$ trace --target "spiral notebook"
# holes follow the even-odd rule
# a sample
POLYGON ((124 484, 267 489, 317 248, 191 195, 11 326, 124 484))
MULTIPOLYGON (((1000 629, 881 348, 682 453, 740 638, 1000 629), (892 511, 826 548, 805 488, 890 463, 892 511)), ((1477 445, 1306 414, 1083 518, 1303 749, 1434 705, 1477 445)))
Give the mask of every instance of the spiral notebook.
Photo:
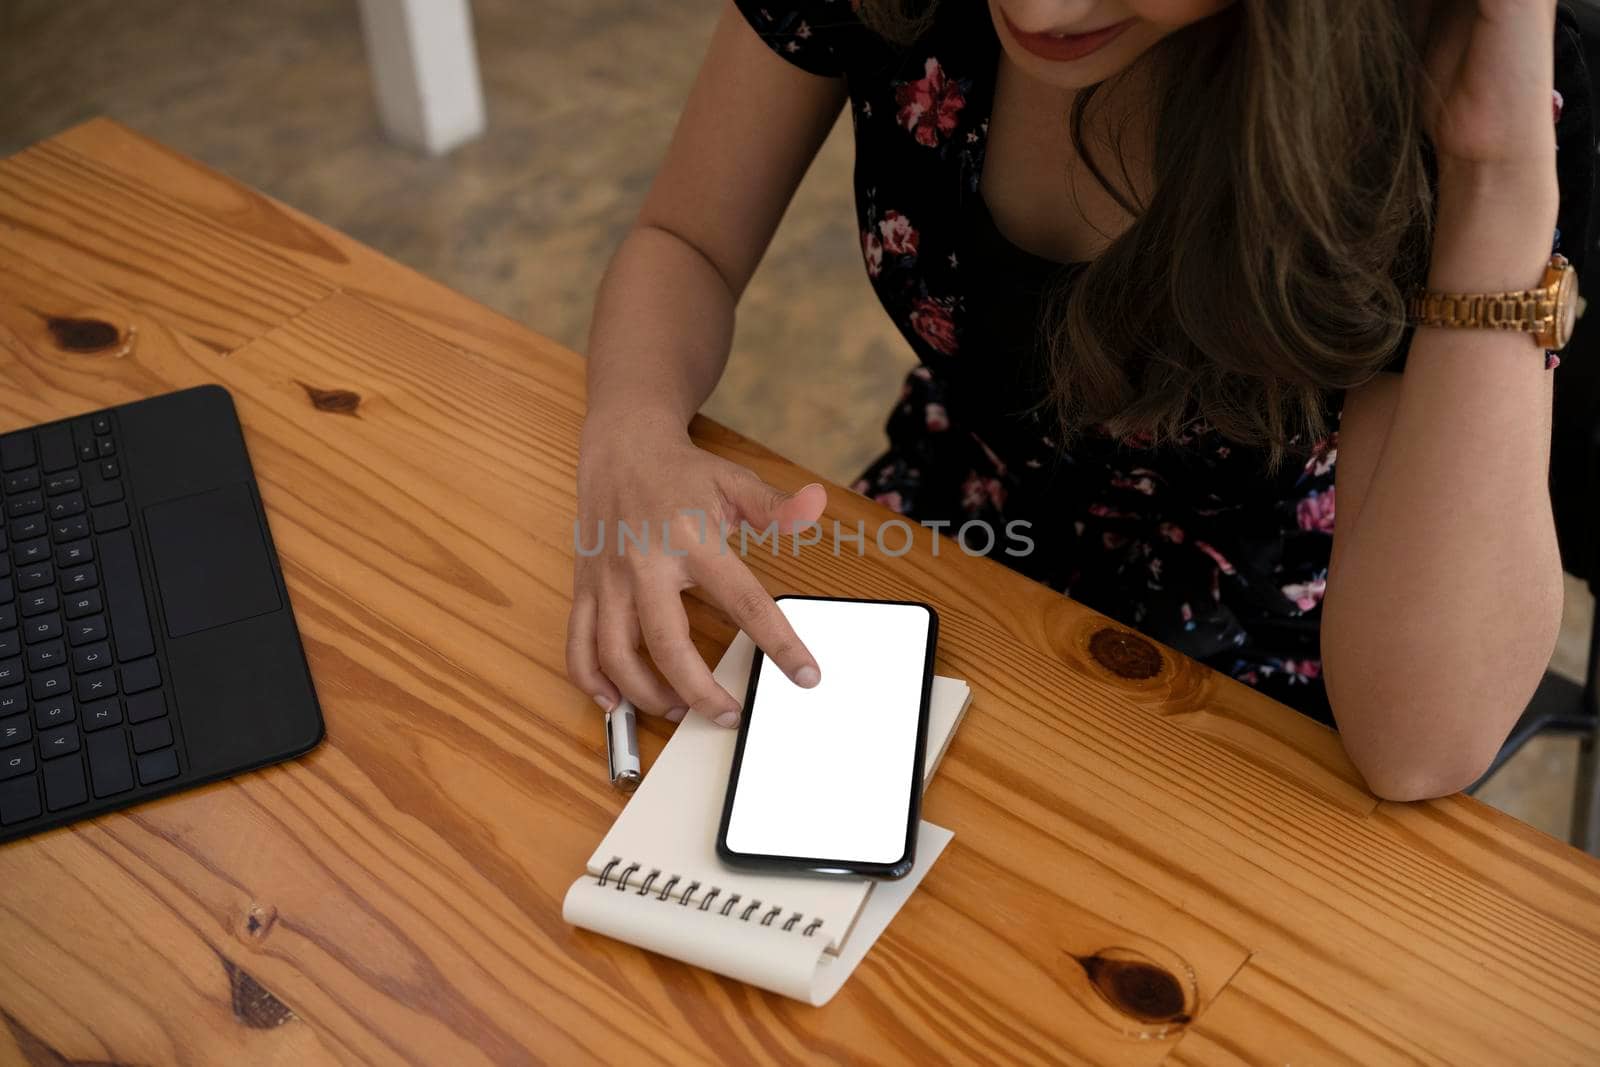
MULTIPOLYGON (((765 874, 729 868, 716 855, 715 840, 737 735, 692 715, 684 719, 564 899, 563 916, 570 923, 814 1005, 824 1004, 837 992, 927 872, 954 834, 925 821, 920 824, 915 865, 909 875, 896 881, 765 874)), ((966 682, 937 676, 932 687, 924 782, 930 780, 971 698, 966 682)), ((754 644, 740 632, 714 671, 717 681, 730 692, 744 693, 754 653, 754 644)))

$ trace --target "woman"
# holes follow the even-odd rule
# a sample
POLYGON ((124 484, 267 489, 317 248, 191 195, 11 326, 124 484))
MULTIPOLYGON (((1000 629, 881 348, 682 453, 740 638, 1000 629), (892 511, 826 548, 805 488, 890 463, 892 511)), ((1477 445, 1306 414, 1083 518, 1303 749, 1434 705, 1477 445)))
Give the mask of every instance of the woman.
POLYGON ((1550 0, 1400 3, 1388 0, 1041 0, 740 0, 724 13, 660 174, 602 285, 593 325, 579 483, 581 524, 674 524, 689 552, 579 555, 569 631, 568 673, 605 708, 621 697, 676 721, 690 709, 732 726, 739 701, 718 687, 690 643, 680 591, 698 584, 800 685, 816 684, 817 666, 738 556, 696 541, 693 508, 730 523, 814 522, 826 503, 820 485, 787 496, 691 444, 685 426, 721 374, 737 301, 806 166, 842 106, 849 106, 857 144, 856 191, 864 260, 878 296, 921 360, 889 420, 890 448, 856 487, 917 520, 1027 524, 1035 552, 1002 561, 1338 728, 1352 758, 1378 796, 1404 800, 1447 794, 1470 784, 1492 759, 1546 666, 1560 624, 1561 576, 1547 487, 1554 338, 1504 329, 1450 327, 1407 299, 1422 293, 1498 294, 1553 283, 1552 234, 1584 231, 1592 152, 1587 81, 1575 32, 1550 0))

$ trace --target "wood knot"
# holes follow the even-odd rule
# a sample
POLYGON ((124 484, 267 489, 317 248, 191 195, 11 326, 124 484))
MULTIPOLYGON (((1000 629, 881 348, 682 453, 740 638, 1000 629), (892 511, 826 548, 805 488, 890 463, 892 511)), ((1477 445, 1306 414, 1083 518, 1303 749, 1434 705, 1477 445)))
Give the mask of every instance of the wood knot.
POLYGON ((325 412, 355 416, 362 398, 358 393, 348 390, 333 390, 321 389, 302 382, 297 382, 305 392, 315 408, 325 412))
POLYGON ((245 930, 250 939, 257 941, 264 940, 270 933, 277 919, 278 915, 276 907, 272 905, 263 905, 257 904, 252 906, 246 916, 245 923, 245 930))
POLYGON ((251 975, 223 956, 222 961, 229 979, 232 1011, 238 1021, 253 1029, 273 1029, 296 1019, 295 1014, 275 996, 258 983, 251 975))
POLYGON ((1163 662, 1161 654, 1154 644, 1139 635, 1112 627, 1105 627, 1092 634, 1089 643, 1089 652, 1096 661, 1118 676, 1133 680, 1145 680, 1154 677, 1161 672, 1163 662))
POLYGON ((48 316, 44 321, 57 346, 63 350, 78 353, 94 353, 117 346, 122 340, 122 334, 116 326, 102 319, 82 317, 48 316))
POLYGON ((1098 993, 1112 1006, 1142 1023, 1166 1023, 1183 1025, 1188 1022, 1187 999, 1183 985, 1172 973, 1152 963, 1099 953, 1075 958, 1098 993))

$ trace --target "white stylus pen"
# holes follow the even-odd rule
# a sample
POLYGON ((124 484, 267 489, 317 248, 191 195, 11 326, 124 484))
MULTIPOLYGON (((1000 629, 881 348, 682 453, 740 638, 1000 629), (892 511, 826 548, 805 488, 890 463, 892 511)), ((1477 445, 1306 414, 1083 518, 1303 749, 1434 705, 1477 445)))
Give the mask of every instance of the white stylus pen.
POLYGON ((605 714, 608 769, 613 785, 627 794, 636 789, 642 778, 637 731, 636 711, 628 701, 623 700, 605 714))

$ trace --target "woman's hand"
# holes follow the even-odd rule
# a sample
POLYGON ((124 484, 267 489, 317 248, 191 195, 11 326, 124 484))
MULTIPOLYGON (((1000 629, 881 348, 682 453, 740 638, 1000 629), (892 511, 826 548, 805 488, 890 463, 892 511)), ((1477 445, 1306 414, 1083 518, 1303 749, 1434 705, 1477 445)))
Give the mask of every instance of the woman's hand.
POLYGON ((1559 201, 1556 167, 1553 53, 1556 0, 1434 0, 1427 9, 1425 118, 1438 158, 1439 184, 1429 288, 1450 291, 1494 291, 1520 289, 1536 285, 1550 253, 1559 201))
POLYGON ((1425 99, 1425 119, 1440 161, 1442 183, 1461 170, 1510 181, 1554 198, 1555 194, 1555 141, 1552 111, 1554 31, 1556 0, 1435 0, 1428 8, 1425 61, 1430 83, 1425 99))
POLYGON ((631 413, 619 419, 592 413, 584 428, 578 475, 579 511, 572 611, 568 628, 567 663, 569 677, 608 711, 623 695, 641 711, 679 721, 690 708, 727 727, 737 724, 741 701, 719 686, 694 646, 680 594, 690 586, 701 586, 797 685, 812 687, 821 679, 817 665, 771 597, 723 539, 723 531, 744 522, 763 532, 775 523, 785 533, 818 521, 826 502, 825 490, 814 483, 788 495, 763 482, 753 472, 696 448, 676 419, 631 413), (639 652, 642 644, 664 678, 656 676, 639 652), (631 531, 626 541, 621 536, 623 523, 631 531), (642 550, 635 540, 645 530, 642 550))

